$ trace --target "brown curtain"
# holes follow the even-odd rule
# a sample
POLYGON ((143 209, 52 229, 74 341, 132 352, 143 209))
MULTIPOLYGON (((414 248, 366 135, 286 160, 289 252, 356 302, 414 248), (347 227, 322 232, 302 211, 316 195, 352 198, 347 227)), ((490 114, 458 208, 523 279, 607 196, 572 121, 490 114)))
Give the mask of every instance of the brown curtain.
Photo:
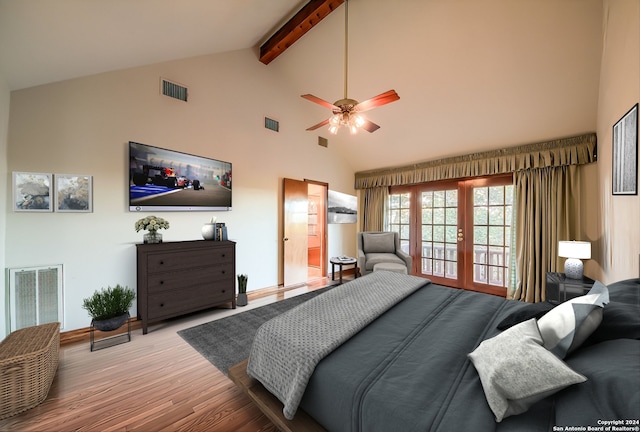
POLYGON ((355 174, 355 189, 365 189, 379 187, 422 183, 441 180, 482 176, 508 173, 551 166, 577 165, 595 162, 596 158, 596 137, 595 133, 539 143, 525 145, 426 162, 408 166, 359 172, 355 174))
POLYGON ((581 232, 579 212, 580 198, 579 165, 596 162, 596 133, 591 133, 572 137, 427 162, 401 167, 360 172, 355 174, 355 188, 360 190, 360 219, 362 230, 383 230, 386 204, 389 186, 415 184, 441 180, 510 173, 515 173, 516 207, 515 235, 516 272, 508 297, 531 302, 544 300, 544 280, 547 271, 557 271, 557 241, 563 239, 579 239, 581 232))
POLYGON ((365 189, 361 192, 360 207, 358 212, 360 216, 360 224, 362 231, 383 231, 385 224, 386 205, 388 197, 388 187, 378 187, 365 189))
POLYGON ((557 252, 558 240, 576 239, 581 230, 580 210, 580 195, 579 166, 569 165, 570 166, 552 167, 516 172, 515 199, 517 211, 516 220, 516 285, 508 297, 529 302, 537 302, 545 300, 544 292, 546 272, 557 270, 558 257, 557 252))

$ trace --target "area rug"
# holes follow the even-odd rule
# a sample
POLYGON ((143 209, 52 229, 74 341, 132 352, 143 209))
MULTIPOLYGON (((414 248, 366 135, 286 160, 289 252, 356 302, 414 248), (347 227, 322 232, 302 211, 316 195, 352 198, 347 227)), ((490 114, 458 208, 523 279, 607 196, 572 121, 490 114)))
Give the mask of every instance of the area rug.
POLYGON ((290 298, 213 321, 190 328, 178 331, 179 335, 196 350, 224 374, 228 376, 228 369, 248 357, 250 352, 251 344, 260 325, 270 319, 332 288, 329 286, 290 298))

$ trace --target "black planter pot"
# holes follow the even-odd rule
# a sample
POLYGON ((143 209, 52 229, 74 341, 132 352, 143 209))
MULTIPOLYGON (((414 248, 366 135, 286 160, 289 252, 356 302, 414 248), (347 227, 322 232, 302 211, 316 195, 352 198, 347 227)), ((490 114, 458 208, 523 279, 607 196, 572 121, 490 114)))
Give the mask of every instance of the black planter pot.
POLYGON ((93 320, 92 324, 95 329, 102 331, 112 331, 116 330, 126 323, 126 322, 130 316, 128 312, 125 314, 104 320, 93 320))
POLYGON ((247 293, 239 293, 237 296, 237 306, 246 306, 248 303, 247 293))

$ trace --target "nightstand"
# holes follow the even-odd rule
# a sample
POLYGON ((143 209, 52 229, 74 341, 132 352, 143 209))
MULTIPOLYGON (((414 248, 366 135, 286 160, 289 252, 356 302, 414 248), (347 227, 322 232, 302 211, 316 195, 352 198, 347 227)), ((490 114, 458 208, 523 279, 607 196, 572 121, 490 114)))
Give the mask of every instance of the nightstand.
POLYGON ((587 293, 595 282, 594 280, 584 276, 580 279, 575 279, 567 278, 564 273, 548 272, 546 274, 546 301, 555 304, 561 303, 569 299, 583 295, 587 293))

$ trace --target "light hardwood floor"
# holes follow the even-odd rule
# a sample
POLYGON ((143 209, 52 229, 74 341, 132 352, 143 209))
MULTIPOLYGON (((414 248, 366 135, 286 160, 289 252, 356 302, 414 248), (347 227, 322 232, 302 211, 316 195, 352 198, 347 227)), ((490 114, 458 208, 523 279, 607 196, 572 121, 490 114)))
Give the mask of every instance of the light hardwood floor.
POLYGON ((332 280, 323 278, 294 289, 261 290, 249 294, 249 305, 235 309, 216 309, 151 325, 147 335, 142 335, 142 329, 133 330, 132 341, 90 353, 89 341, 61 346, 58 371, 46 400, 37 407, 0 422, 0 431, 32 431, 53 432, 76 431, 143 431, 147 432, 176 431, 277 431, 274 426, 228 378, 192 348, 177 334, 179 330, 307 292, 328 285, 332 280))

